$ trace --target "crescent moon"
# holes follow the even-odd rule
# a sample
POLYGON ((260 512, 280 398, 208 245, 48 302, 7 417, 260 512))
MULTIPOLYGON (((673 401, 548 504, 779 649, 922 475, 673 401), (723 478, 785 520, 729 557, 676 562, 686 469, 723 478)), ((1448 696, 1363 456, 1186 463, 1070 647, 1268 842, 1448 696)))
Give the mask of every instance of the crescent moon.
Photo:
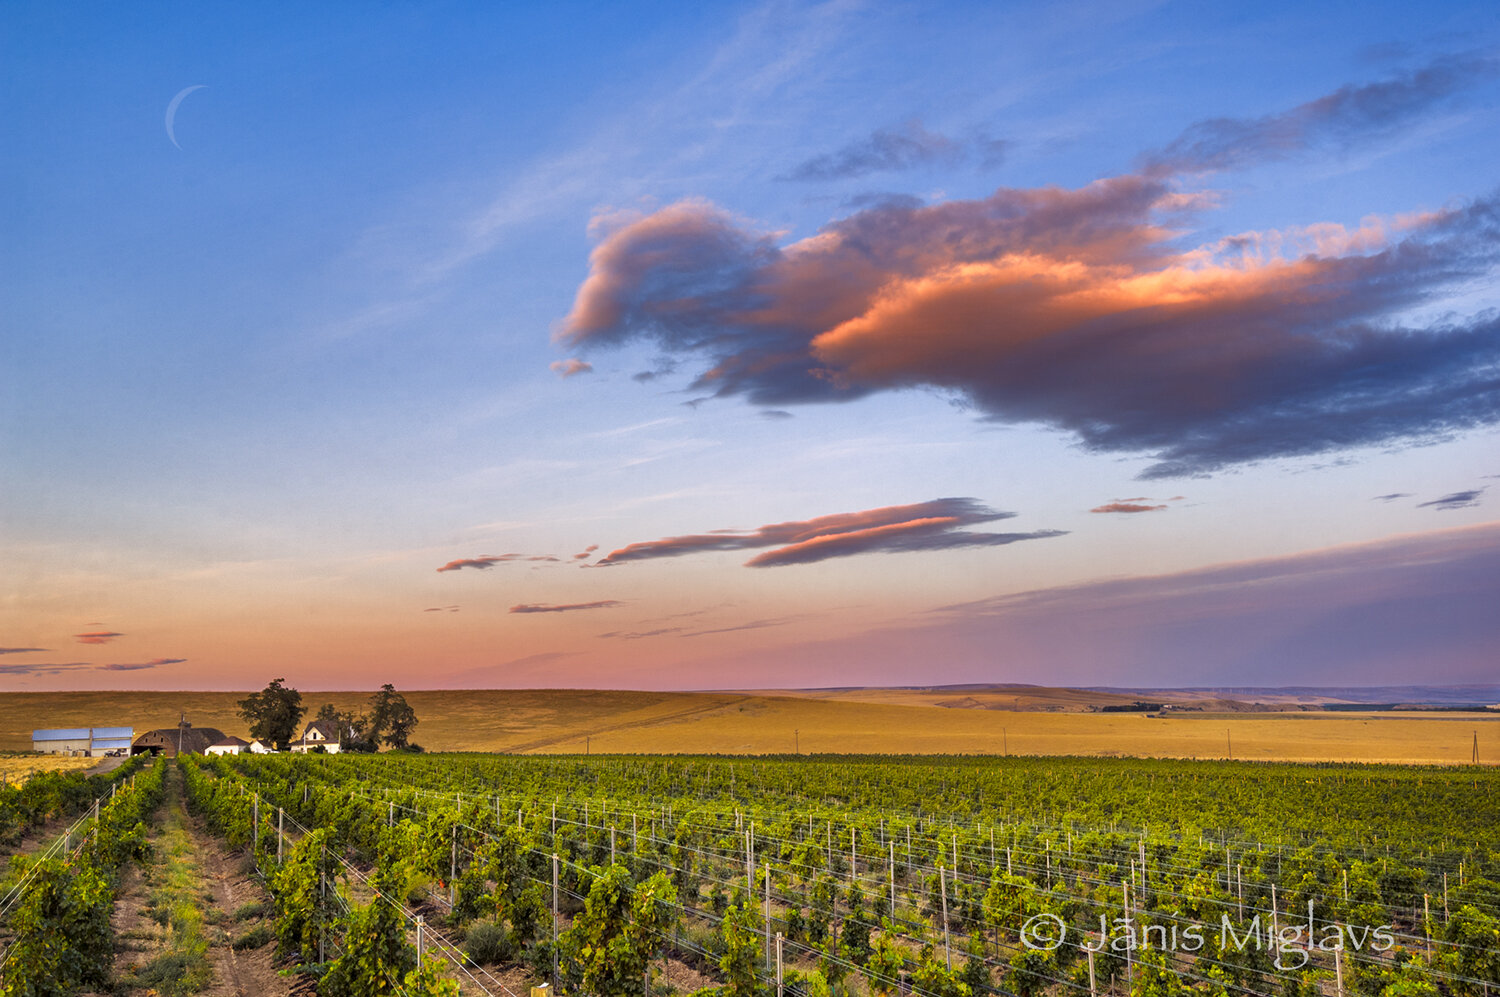
POLYGON ((191 85, 181 90, 173 97, 168 106, 165 115, 165 129, 169 139, 175 147, 182 149, 175 138, 174 127, 175 117, 178 109, 183 100, 194 91, 205 88, 207 85, 191 85))

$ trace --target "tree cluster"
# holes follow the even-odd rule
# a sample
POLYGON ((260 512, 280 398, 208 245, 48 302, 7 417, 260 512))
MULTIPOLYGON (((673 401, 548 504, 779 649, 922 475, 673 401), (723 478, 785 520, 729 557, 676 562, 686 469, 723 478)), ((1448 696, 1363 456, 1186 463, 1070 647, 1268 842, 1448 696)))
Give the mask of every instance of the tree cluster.
MULTIPOLYGON (((413 709, 391 683, 386 683, 370 699, 367 712, 340 711, 330 703, 322 706, 314 720, 335 725, 338 733, 338 742, 344 750, 372 752, 383 746, 397 750, 422 750, 410 740, 412 733, 419 721, 413 709)), ((240 716, 248 725, 252 736, 285 751, 298 736, 299 725, 306 712, 301 695, 296 689, 286 686, 284 678, 276 678, 265 689, 238 702, 240 716)))

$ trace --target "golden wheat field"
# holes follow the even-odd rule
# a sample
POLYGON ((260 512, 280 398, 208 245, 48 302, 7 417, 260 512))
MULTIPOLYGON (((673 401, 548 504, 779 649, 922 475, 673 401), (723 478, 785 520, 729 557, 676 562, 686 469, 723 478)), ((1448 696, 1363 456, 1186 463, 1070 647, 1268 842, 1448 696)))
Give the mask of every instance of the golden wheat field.
MULTIPOLYGON (((698 693, 586 690, 465 690, 406 692, 421 721, 414 738, 428 750, 539 753, 691 753, 755 754, 826 753, 1136 756, 1268 760, 1468 764, 1476 743, 1481 764, 1500 760, 1500 715, 1403 712, 1341 713, 1316 712, 1186 713, 1163 719, 1128 713, 1034 712, 859 700, 855 691, 834 699, 770 693, 698 693)), ((235 706, 244 693, 154 692, 0 693, 0 750, 26 750, 32 727, 131 725, 138 731, 174 725, 182 714, 194 725, 246 736, 235 706)), ((368 693, 305 693, 309 716, 325 702, 346 709, 364 706, 368 693)))
POLYGON ((97 759, 64 756, 38 755, 27 752, 23 754, 0 754, 0 786, 22 783, 32 775, 46 771, 78 769, 91 767, 97 763, 97 759))

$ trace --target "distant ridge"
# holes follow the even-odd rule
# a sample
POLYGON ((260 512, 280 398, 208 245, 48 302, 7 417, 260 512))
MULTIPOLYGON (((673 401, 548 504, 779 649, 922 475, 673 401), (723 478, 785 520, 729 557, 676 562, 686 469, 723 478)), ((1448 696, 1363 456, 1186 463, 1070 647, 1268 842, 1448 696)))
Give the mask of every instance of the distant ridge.
POLYGON ((1368 704, 1488 705, 1500 703, 1500 685, 1486 684, 1455 685, 1368 686, 1190 687, 1165 687, 1155 688, 1088 686, 1085 690, 1124 695, 1149 695, 1172 698, 1228 698, 1264 702, 1295 700, 1306 702, 1340 702, 1368 704))

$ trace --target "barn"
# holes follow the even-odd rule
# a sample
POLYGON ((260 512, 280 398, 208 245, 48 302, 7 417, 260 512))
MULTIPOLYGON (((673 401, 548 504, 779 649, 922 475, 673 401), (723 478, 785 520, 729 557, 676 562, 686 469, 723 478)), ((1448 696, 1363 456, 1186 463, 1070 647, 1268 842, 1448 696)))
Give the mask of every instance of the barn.
POLYGON ((210 746, 226 741, 225 733, 215 728, 195 728, 184 719, 175 728, 161 728, 148 731, 135 738, 131 748, 131 755, 148 753, 173 757, 179 754, 205 754, 210 746))

